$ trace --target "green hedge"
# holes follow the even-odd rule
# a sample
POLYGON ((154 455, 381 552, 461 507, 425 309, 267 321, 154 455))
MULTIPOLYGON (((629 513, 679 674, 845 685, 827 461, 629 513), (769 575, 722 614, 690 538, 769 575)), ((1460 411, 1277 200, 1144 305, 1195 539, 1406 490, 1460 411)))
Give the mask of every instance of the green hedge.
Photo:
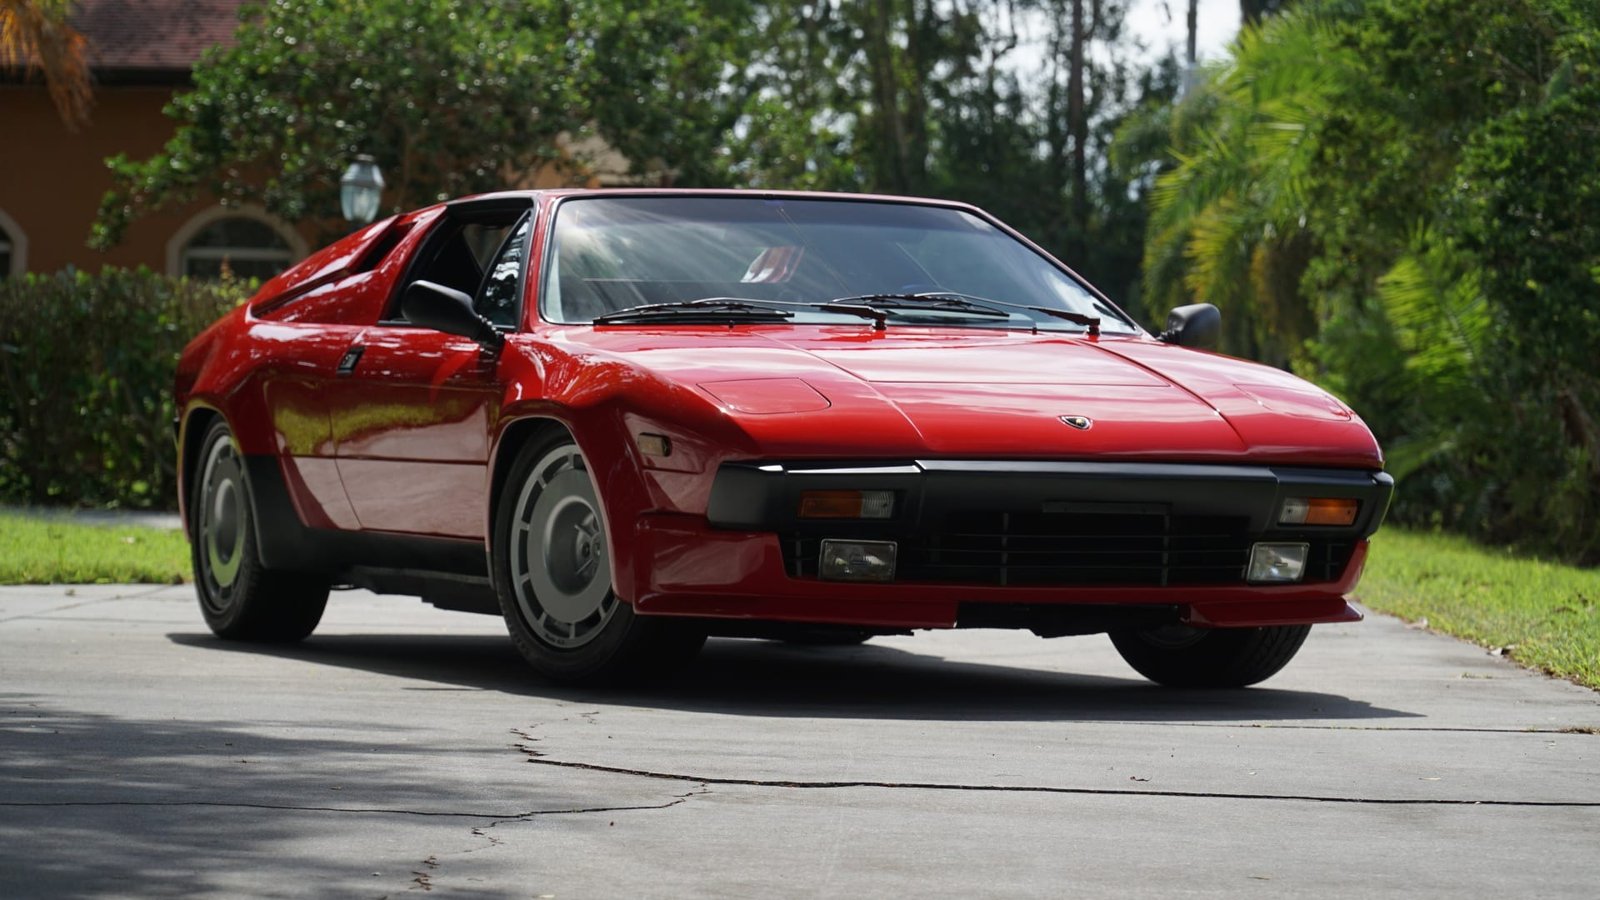
POLYGON ((183 346, 203 328, 247 297, 251 286, 238 282, 211 283, 161 276, 145 270, 106 269, 97 275, 74 271, 0 280, 0 503, 171 508, 176 502, 172 387, 176 363, 183 346))

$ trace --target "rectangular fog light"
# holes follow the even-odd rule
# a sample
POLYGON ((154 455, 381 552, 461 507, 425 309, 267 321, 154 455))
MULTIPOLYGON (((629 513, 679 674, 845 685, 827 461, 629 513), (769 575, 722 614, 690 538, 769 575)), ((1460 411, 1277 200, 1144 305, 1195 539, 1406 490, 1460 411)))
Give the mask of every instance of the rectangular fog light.
POLYGON ((1253 583, 1281 583, 1296 582, 1302 579, 1310 545, 1304 543, 1254 543, 1247 571, 1247 581, 1253 583))
POLYGON ((894 577, 897 546, 894 542, 881 541, 825 540, 821 542, 819 575, 822 580, 884 582, 891 581, 894 577))

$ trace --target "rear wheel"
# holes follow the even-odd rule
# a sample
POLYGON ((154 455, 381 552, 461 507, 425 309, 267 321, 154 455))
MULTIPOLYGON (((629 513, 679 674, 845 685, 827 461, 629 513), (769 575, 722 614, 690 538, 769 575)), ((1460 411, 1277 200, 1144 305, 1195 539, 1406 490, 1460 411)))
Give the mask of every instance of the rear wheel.
POLYGON ((191 552, 197 593, 203 618, 214 633, 226 639, 269 642, 295 642, 309 635, 318 625, 330 591, 327 578, 270 570, 261 565, 256 548, 256 528, 242 463, 225 422, 217 421, 206 432, 190 496, 191 552))
POLYGON ((527 661, 545 676, 567 683, 608 683, 662 672, 690 659, 704 643, 705 634, 682 620, 637 615, 612 589, 609 548, 599 498, 582 453, 565 433, 523 446, 507 479, 505 500, 495 517, 495 586, 512 641, 527 661))
POLYGON ((1110 637, 1116 649, 1133 668, 1150 680, 1171 687, 1208 688, 1233 688, 1259 683, 1281 670, 1299 650, 1309 633, 1310 625, 1217 629, 1202 629, 1181 625, 1165 625, 1161 627, 1112 631, 1110 637))

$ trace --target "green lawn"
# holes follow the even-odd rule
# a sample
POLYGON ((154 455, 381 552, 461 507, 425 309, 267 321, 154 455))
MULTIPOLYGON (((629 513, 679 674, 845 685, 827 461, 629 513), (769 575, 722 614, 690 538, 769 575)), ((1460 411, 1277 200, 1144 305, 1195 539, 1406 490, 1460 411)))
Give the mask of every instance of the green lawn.
POLYGON ((188 544, 180 531, 135 526, 107 526, 87 525, 60 518, 41 518, 0 511, 0 584, 79 583, 179 583, 187 578, 190 566, 188 544))
POLYGON ((1490 647, 1509 647, 1509 655, 1521 664, 1600 690, 1600 571, 1543 562, 1489 549, 1452 536, 1385 528, 1374 537, 1364 578, 1355 594, 1367 606, 1412 621, 1425 621, 1430 628, 1490 647))

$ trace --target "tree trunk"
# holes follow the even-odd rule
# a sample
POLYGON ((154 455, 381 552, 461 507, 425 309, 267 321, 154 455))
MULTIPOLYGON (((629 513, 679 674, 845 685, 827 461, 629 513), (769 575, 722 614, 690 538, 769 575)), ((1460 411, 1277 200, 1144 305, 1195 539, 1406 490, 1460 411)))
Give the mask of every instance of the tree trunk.
POLYGON ((893 192, 906 193, 909 187, 907 167, 907 143, 898 101, 898 89, 893 47, 890 39, 891 29, 890 9, 894 0, 872 0, 872 9, 865 23, 865 41, 875 108, 873 119, 878 144, 877 155, 880 161, 878 176, 884 180, 882 186, 893 192))
MULTIPOLYGON (((1191 70, 1197 62, 1197 40, 1198 6, 1199 0, 1189 0, 1187 14, 1187 54, 1186 59, 1191 70)), ((1247 4, 1250 0, 1244 0, 1247 4)))
POLYGON ((906 116, 903 128, 905 144, 900 153, 906 181, 906 191, 914 193, 925 192, 927 185, 927 167, 929 150, 927 86, 932 76, 932 66, 922 40, 924 27, 931 25, 934 12, 931 7, 914 0, 906 0, 906 24, 907 36, 906 57, 912 76, 910 89, 906 99, 906 116))
POLYGON ((1068 88, 1068 119, 1072 145, 1071 170, 1070 227, 1069 244, 1075 265, 1082 265, 1089 220, 1089 201, 1087 185, 1087 158, 1088 124, 1085 91, 1086 46, 1089 39, 1089 26, 1084 13, 1084 0, 1071 0, 1071 28, 1068 88))
POLYGON ((1050 31, 1045 76, 1047 82, 1045 105, 1045 134, 1047 150, 1045 195, 1051 203, 1059 204, 1066 199, 1070 178, 1070 118, 1063 115, 1063 87, 1061 79, 1062 58, 1069 52, 1070 41, 1062 8, 1058 6, 1052 10, 1052 27, 1050 31))

